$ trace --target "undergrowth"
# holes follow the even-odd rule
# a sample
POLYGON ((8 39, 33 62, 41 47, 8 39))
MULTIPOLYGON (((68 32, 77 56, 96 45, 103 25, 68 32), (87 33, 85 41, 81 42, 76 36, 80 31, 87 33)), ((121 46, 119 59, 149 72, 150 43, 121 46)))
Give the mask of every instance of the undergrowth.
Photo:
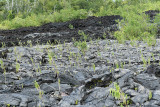
POLYGON ((117 38, 119 42, 124 43, 126 39, 127 40, 142 40, 146 41, 149 45, 153 45, 155 44, 155 40, 157 29, 157 25, 158 24, 160 23, 159 18, 156 18, 156 20, 157 24, 152 24, 154 23, 149 23, 149 17, 143 12, 150 10, 160 10, 160 1, 158 0, 93 0, 39 0, 21 0, 21 2, 18 0, 8 0, 8 2, 5 0, 0 0, 0 29, 13 29, 22 27, 37 26, 43 25, 43 24, 51 22, 63 22, 68 21, 74 19, 83 19, 88 17, 89 16, 96 16, 115 15, 119 15, 123 17, 123 20, 119 21, 118 20, 120 29, 119 31, 115 32, 114 36, 117 38))

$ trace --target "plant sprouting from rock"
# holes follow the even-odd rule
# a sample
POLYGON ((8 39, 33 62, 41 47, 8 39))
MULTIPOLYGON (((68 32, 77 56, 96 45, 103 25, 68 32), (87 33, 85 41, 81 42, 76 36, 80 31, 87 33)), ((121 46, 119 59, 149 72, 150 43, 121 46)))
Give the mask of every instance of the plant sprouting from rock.
POLYGON ((18 72, 20 68, 20 65, 17 61, 16 63, 16 72, 18 72))
POLYGON ((3 42, 0 44, 2 44, 2 48, 5 48, 6 46, 7 45, 3 42))
POLYGON ((141 56, 143 63, 143 67, 145 68, 147 64, 147 62, 143 56, 143 53, 141 56))
POLYGON ((40 86, 39 85, 35 80, 34 82, 35 87, 39 92, 39 97, 42 98, 43 94, 43 92, 44 91, 40 90, 40 86))
POLYGON ((150 89, 149 94, 149 100, 151 100, 152 96, 152 91, 150 89))
POLYGON ((87 50, 87 45, 86 41, 83 41, 80 45, 81 51, 83 52, 87 50))
POLYGON ((86 41, 81 41, 83 42, 79 41, 79 43, 77 40, 75 43, 74 41, 74 46, 79 48, 82 52, 83 54, 88 48, 88 46, 86 41))
POLYGON ((0 59, 1 68, 3 69, 5 75, 6 71, 5 66, 3 60, 0 59))
POLYGON ((60 93, 60 78, 58 78, 58 83, 59 91, 60 93))
POLYGON ((30 47, 34 46, 32 45, 32 41, 30 40, 28 40, 27 43, 30 47))
POLYGON ((72 29, 74 29, 74 26, 71 24, 69 24, 69 28, 72 29))
POLYGON ((93 64, 93 69, 95 73, 95 64, 93 64))
POLYGON ((88 37, 88 35, 86 35, 83 31, 79 30, 78 33, 81 37, 82 35, 83 40, 86 41, 87 41, 88 37))
POLYGON ((124 94, 126 93, 123 93, 117 83, 114 83, 114 88, 111 88, 110 90, 110 94, 117 100, 122 100, 124 105, 127 105, 127 97, 128 99, 127 95, 124 94))
POLYGON ((48 51, 49 64, 52 65, 53 61, 53 58, 54 54, 55 53, 51 52, 48 51))

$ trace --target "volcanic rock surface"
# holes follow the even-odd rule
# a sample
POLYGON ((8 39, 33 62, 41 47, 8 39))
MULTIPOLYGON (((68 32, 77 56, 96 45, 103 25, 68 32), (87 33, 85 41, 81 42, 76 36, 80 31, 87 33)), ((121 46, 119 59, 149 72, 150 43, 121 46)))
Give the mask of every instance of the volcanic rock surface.
POLYGON ((1 48, 1 54, 0 58, 2 63, 1 62, 1 66, 5 66, 5 68, 1 67, 0 72, 0 106, 3 106, 7 104, 18 107, 21 106, 36 107, 40 105, 47 107, 97 107, 104 106, 108 107, 121 105, 119 104, 124 101, 122 97, 118 100, 113 97, 110 93, 110 88, 114 89, 114 82, 118 83, 121 91, 128 95, 128 99, 130 107, 140 106, 141 105, 149 107, 149 106, 158 107, 160 103, 159 97, 160 95, 160 64, 159 66, 160 58, 160 40, 157 39, 157 43, 155 46, 149 47, 145 43, 141 42, 136 42, 137 46, 132 46, 129 41, 124 44, 120 44, 115 40, 99 40, 87 42, 87 48, 86 52, 83 52, 78 48, 73 45, 73 43, 69 43, 56 45, 38 45, 30 47, 26 47, 18 46, 7 48, 1 48), (153 96, 149 99, 150 94, 153 96), (39 85, 38 87, 36 83, 39 85))
POLYGON ((93 40, 99 38, 103 38, 104 33, 107 37, 108 38, 113 38, 112 33, 114 31, 118 30, 117 24, 116 20, 120 20, 123 18, 117 15, 116 16, 112 15, 114 16, 93 17, 89 17, 86 19, 80 19, 67 22, 55 23, 50 23, 43 25, 39 27, 19 28, 21 29, 11 30, 0 30, 0 48, 4 42, 8 47, 12 46, 19 45, 19 41, 23 43, 23 44, 27 44, 27 41, 32 41, 32 44, 38 44, 36 43, 42 44, 48 42, 46 41, 50 41, 52 43, 56 43, 57 41, 62 43, 67 42, 71 42, 73 37, 75 40, 79 40, 81 39, 80 37, 81 35, 77 32, 82 31, 87 35, 89 36, 89 39, 88 40, 92 39, 93 40))
POLYGON ((117 40, 113 40, 112 31, 118 30, 117 24, 115 19, 121 19, 121 16, 105 16, 100 18, 90 17, 88 19, 78 20, 62 23, 52 23, 39 27, 23 28, 16 30, 12 30, 0 31, 0 40, 1 44, 0 53, 0 107, 4 107, 8 106, 13 107, 39 107, 37 106, 46 107, 115 107, 123 105, 123 106, 136 107, 160 107, 160 39, 157 38, 155 46, 149 46, 145 43, 141 41, 127 41, 123 44, 119 44, 117 40), (87 47, 77 46, 72 38, 76 40, 82 40, 84 39, 79 30, 84 31, 92 40, 88 39, 87 42, 78 42, 81 43, 87 47), (106 35, 107 39, 104 39, 104 32, 106 35), (119 93, 114 95, 114 90, 119 93), (73 24, 73 28, 68 26, 73 24), (116 97, 120 93, 120 98, 116 97), (49 39, 51 42, 46 43, 49 39), (54 44, 57 39, 57 44, 54 44))

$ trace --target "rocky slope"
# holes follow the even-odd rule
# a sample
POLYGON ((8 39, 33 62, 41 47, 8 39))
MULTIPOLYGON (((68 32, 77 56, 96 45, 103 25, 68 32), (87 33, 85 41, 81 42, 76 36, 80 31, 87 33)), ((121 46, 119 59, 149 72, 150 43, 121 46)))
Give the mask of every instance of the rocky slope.
POLYGON ((158 107, 160 103, 159 97, 160 95, 160 64, 159 66, 160 58, 160 40, 157 39, 157 43, 155 46, 149 47, 145 43, 141 42, 137 42, 138 46, 131 46, 129 41, 124 44, 118 44, 116 40, 103 40, 91 41, 87 43, 87 48, 86 52, 82 53, 82 51, 71 43, 62 44, 51 46, 53 45, 39 45, 31 47, 21 47, 21 46, 6 48, 1 48, 1 66, 5 65, 5 68, 1 67, 0 72, 0 105, 3 106, 7 104, 14 106, 26 106, 31 107, 36 106, 57 107, 55 106, 64 107, 90 107, 94 107, 107 106, 105 107, 118 106, 122 102, 124 98, 116 99, 110 93, 111 88, 114 89, 114 82, 118 83, 120 89, 120 93, 124 92, 128 96, 127 100, 130 107, 140 106, 151 107, 158 107), (6 70, 4 75, 4 69, 6 70), (52 56, 52 60, 50 56, 52 56))
MULTIPOLYGON (((156 45, 149 47, 146 43, 139 41, 126 41, 125 44, 119 44, 112 36, 112 31, 119 30, 114 19, 121 19, 121 16, 105 16, 100 18, 90 17, 85 20, 78 20, 62 23, 52 23, 44 25, 40 27, 23 28, 15 30, 0 31, 0 40, 1 44, 0 53, 0 107, 39 107, 37 106, 46 107, 115 107, 119 106, 140 107, 160 107, 160 39, 156 38, 156 45), (83 40, 80 30, 93 39, 87 42, 80 42, 76 44, 72 38, 76 40, 83 40), (104 40, 104 32, 108 38, 104 40), (49 39, 51 42, 46 43, 49 39), (59 41, 55 45, 55 41, 59 41), (66 41, 66 43, 62 42, 66 41)), ((151 11, 146 14, 152 13, 151 11)))

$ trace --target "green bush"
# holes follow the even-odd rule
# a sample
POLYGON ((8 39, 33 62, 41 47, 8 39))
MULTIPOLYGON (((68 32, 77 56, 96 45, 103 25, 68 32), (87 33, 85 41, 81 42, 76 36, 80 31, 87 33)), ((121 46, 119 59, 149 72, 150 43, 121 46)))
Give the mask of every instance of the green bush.
POLYGON ((89 9, 89 2, 86 0, 73 0, 71 4, 73 8, 77 10, 82 9, 89 9))
POLYGON ((68 21, 74 19, 82 19, 87 17, 87 11, 83 9, 78 10, 70 9, 64 9, 59 12, 55 12, 54 14, 54 18, 55 22, 63 22, 68 21))
MULTIPOLYGON (((119 12, 124 19, 121 21, 119 23, 120 30, 116 32, 115 32, 114 36, 122 43, 126 40, 143 40, 148 41, 150 39, 154 41, 154 38, 156 37, 157 27, 155 24, 149 22, 150 19, 149 18, 144 12, 148 10, 143 6, 146 4, 137 4, 136 6, 132 5, 128 6, 129 5, 125 5, 123 8, 121 7, 118 9, 117 9, 115 13, 117 13, 119 12)), ((148 7, 149 8, 153 6, 149 2, 148 7)), ((153 43, 154 45, 155 43, 153 41, 153 43)), ((151 44, 153 44, 152 43, 148 43, 151 44)), ((155 6, 154 8, 156 8, 155 6)))
POLYGON ((158 26, 156 27, 160 27, 160 14, 158 14, 155 16, 154 23, 158 26))

